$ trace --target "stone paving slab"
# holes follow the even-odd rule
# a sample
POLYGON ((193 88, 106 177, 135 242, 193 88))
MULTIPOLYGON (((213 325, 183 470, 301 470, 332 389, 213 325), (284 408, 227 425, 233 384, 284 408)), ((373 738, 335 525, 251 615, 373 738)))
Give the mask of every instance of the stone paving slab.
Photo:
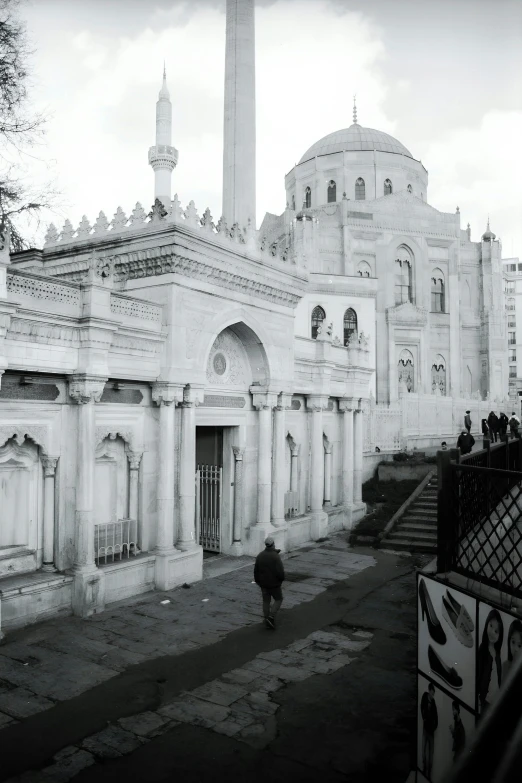
MULTIPOLYGON (((243 567, 191 585, 190 589, 176 588, 167 592, 153 592, 113 604, 103 613, 84 620, 76 617, 58 618, 18 632, 12 641, 7 637, 0 646, 0 679, 8 688, 0 689, 0 727, 50 707, 57 701, 69 699, 101 683, 134 665, 154 657, 178 655, 215 643, 237 628, 259 623, 261 613, 261 598, 258 586, 252 583, 252 559, 243 567), (162 605, 161 601, 167 599, 170 603, 162 605)), ((352 552, 342 533, 319 544, 312 544, 282 556, 289 572, 308 575, 303 581, 285 583, 283 608, 288 609, 312 600, 331 585, 375 564, 373 557, 352 552)), ((253 672, 249 669, 228 679, 230 685, 246 686, 253 672)), ((254 661, 254 674, 260 675, 264 671, 261 661, 254 661)), ((316 665, 324 668, 317 648, 316 665)), ((225 566, 215 565, 216 572, 225 566)))

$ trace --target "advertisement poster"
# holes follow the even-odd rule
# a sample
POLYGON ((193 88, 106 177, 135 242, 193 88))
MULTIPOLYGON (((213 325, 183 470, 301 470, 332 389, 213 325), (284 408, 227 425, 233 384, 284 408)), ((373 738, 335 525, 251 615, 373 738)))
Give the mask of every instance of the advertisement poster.
POLYGON ((418 671, 432 679, 437 685, 462 702, 473 712, 476 708, 475 686, 477 633, 476 624, 476 600, 468 595, 420 574, 418 580, 418 671))
POLYGON ((457 699, 453 698, 429 679, 420 674, 418 676, 417 754, 418 764, 417 781, 429 781, 429 783, 444 783, 452 766, 473 735, 475 726, 475 714, 457 699))
POLYGON ((477 710, 481 716, 495 700, 498 693, 505 682, 514 662, 522 652, 522 620, 510 614, 503 612, 488 604, 479 601, 479 619, 477 661, 477 710))

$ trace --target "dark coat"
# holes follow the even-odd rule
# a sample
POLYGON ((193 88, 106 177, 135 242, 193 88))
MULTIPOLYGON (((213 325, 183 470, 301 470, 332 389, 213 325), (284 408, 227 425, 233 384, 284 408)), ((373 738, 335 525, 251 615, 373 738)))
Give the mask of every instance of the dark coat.
POLYGON ((489 428, 492 432, 495 432, 499 430, 499 420, 495 413, 491 412, 493 413, 490 413, 487 420, 489 428))
POLYGON ((471 428, 471 423, 472 425, 470 414, 466 414, 464 418, 464 423, 466 428, 471 428))
POLYGON ((459 716, 454 723, 454 727, 452 732, 453 742, 452 749, 455 757, 464 747, 466 742, 466 738, 465 729, 463 725, 462 721, 459 716))
POLYGON ((430 734, 434 734, 438 726, 438 712, 434 697, 430 702, 428 692, 425 692, 422 697, 421 702, 420 709, 425 731, 430 734))
POLYGON ((259 553, 256 559, 254 569, 254 581, 261 587, 271 588, 280 587, 285 578, 284 567, 280 556, 274 547, 270 547, 259 553))
POLYGON ((501 434, 506 434, 507 430, 508 422, 508 418, 505 413, 501 413, 499 417, 499 430, 501 434))
POLYGON ((466 433, 460 435, 457 441, 457 448, 460 448, 462 454, 470 453, 475 442, 474 438, 471 434, 466 432, 466 433))
POLYGON ((490 434, 490 430, 488 422, 486 419, 482 419, 481 425, 482 433, 484 436, 488 436, 490 434))

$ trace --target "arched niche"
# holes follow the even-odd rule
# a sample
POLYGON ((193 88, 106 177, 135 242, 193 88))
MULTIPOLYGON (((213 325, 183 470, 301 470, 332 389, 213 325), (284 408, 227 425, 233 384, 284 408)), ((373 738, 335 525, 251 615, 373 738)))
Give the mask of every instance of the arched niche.
POLYGON ((237 322, 228 326, 218 334, 210 348, 206 364, 206 377, 209 385, 240 389, 248 391, 251 385, 267 386, 270 381, 270 375, 268 359, 263 343, 254 330, 244 322, 237 322))
POLYGON ((414 358, 412 352, 407 349, 403 349, 400 354, 398 364, 398 380, 399 394, 404 393, 411 393, 415 391, 415 373, 414 358))
POLYGON ((112 434, 105 437, 97 445, 95 459, 95 477, 94 514, 95 524, 112 523, 129 517, 129 463, 125 440, 119 435, 112 434))
MULTIPOLYGON (((16 436, 8 439, 0 448, 0 550, 5 555, 14 554, 19 550, 27 549, 38 552, 41 548, 39 540, 39 529, 42 516, 43 482, 42 467, 40 459, 41 449, 30 439, 26 438, 21 440, 16 436)), ((37 557, 34 561, 34 568, 37 568, 37 557)), ((13 572, 16 566, 12 565, 13 572)))

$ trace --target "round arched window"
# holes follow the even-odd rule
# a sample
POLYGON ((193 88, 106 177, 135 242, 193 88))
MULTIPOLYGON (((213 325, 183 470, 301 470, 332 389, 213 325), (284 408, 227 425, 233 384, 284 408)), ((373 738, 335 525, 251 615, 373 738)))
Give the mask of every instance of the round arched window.
POLYGON ((318 329, 322 324, 326 317, 324 309, 320 306, 316 306, 312 312, 311 321, 311 335, 312 339, 316 339, 318 334, 318 329))

